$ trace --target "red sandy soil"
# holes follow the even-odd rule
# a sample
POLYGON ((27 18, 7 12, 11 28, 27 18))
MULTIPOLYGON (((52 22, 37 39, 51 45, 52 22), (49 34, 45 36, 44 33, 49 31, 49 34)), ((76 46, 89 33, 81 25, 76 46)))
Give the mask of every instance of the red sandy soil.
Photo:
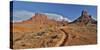
MULTIPOLYGON (((96 26, 97 28, 96 24, 94 24, 88 23, 88 24, 83 22, 83 21, 81 21, 81 23, 78 21, 74 21, 73 23, 69 23, 64 21, 57 21, 48 19, 46 15, 37 13, 36 15, 31 18, 25 21, 20 22, 16 22, 12 24, 12 28, 11 33, 13 35, 11 41, 12 42, 14 43, 11 44, 11 48, 15 49, 30 48, 36 48, 51 47, 65 46, 80 45, 95 44, 97 43, 97 31, 96 26)), ((87 22, 87 20, 90 21, 89 17, 88 16, 89 15, 84 15, 87 17, 88 17, 85 21, 87 22)), ((81 20, 84 20, 86 18, 81 18, 81 20)))

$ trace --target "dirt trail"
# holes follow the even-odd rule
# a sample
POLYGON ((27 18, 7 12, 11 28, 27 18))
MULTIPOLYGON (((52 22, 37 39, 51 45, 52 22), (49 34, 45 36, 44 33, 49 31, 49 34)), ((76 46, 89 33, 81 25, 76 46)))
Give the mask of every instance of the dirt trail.
POLYGON ((64 45, 68 39, 69 36, 68 33, 66 33, 63 29, 59 29, 64 32, 66 36, 63 42, 60 46, 64 46, 64 45))

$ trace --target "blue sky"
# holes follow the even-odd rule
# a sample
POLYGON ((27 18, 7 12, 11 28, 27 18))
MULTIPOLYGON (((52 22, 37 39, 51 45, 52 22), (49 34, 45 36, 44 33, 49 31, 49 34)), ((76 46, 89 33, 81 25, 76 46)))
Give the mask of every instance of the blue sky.
MULTIPOLYGON (((21 11, 23 11, 24 12, 24 14, 26 14, 26 15, 24 15, 25 16, 27 17, 29 15, 35 12, 43 12, 43 13, 55 13, 55 14, 59 14, 62 15, 62 16, 67 18, 73 21, 74 20, 77 18, 81 15, 82 10, 86 9, 88 12, 88 13, 93 16, 93 18, 97 19, 97 7, 96 6, 90 6, 90 5, 73 5, 73 4, 58 4, 58 3, 52 3, 51 5, 50 3, 40 3, 40 2, 25 2, 25 1, 13 1, 13 6, 11 7, 11 10, 13 8, 13 12, 16 12, 16 10, 18 15, 13 16, 16 20, 21 18, 16 18, 15 16, 18 16, 20 17, 23 16, 23 14, 21 14, 21 11), (18 14, 19 11, 20 13, 18 14), (25 13, 26 11, 27 13, 25 13), (29 13, 27 14, 27 13, 29 13), (20 15, 22 15, 20 16, 20 15), (20 15, 19 14, 20 14, 20 15)), ((25 17, 22 17, 24 19, 25 17)), ((11 11, 12 12, 12 11, 11 11)), ((14 14, 13 14, 14 15, 14 14)))

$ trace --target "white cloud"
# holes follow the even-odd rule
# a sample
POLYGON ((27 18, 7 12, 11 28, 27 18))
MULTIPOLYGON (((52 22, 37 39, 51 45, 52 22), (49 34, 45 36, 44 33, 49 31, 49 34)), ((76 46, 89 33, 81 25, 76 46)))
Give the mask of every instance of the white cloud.
POLYGON ((93 19, 97 21, 97 18, 92 16, 93 19))
POLYGON ((50 13, 42 13, 46 15, 47 15, 49 19, 53 19, 57 21, 64 21, 62 20, 70 22, 72 21, 66 17, 63 17, 62 15, 50 13))
POLYGON ((12 21, 20 21, 28 19, 34 15, 33 12, 28 11, 24 10, 14 10, 13 13, 13 18, 14 20, 12 21))
MULTIPOLYGON (((26 20, 30 18, 35 15, 35 12, 32 12, 24 10, 14 10, 13 13, 13 22, 20 22, 24 20, 26 20)), ((39 12, 42 14, 43 14, 47 15, 49 19, 53 19, 57 21, 62 21, 62 20, 70 22, 72 21, 70 20, 69 19, 62 16, 62 15, 51 13, 43 13, 39 12)))

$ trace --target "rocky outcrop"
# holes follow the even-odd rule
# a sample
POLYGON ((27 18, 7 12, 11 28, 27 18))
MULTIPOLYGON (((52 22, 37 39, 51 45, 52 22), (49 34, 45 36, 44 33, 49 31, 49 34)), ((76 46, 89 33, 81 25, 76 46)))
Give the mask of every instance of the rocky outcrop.
POLYGON ((11 41, 12 47, 10 48, 16 49, 35 48, 51 47, 67 46, 71 45, 75 45, 88 44, 95 44, 97 43, 96 38, 97 38, 96 31, 96 27, 94 26, 90 27, 92 26, 88 26, 88 28, 86 25, 90 23, 91 24, 96 24, 96 21, 93 19, 92 18, 89 14, 88 16, 88 12, 85 10, 83 10, 81 16, 73 22, 71 23, 74 23, 75 25, 70 25, 68 22, 63 20, 64 21, 57 21, 52 19, 48 19, 48 16, 44 14, 38 13, 37 13, 29 19, 21 22, 13 23, 11 24, 13 24, 12 27, 13 29, 11 31, 12 37, 11 41), (81 26, 81 28, 79 25, 84 25, 84 26, 81 26), (80 24, 78 25, 76 25, 77 23, 78 24, 80 24))
POLYGON ((74 21, 71 23, 75 23, 81 25, 87 25, 88 23, 92 24, 96 24, 98 22, 92 18, 91 15, 90 16, 86 10, 83 10, 80 17, 78 18, 74 21))

